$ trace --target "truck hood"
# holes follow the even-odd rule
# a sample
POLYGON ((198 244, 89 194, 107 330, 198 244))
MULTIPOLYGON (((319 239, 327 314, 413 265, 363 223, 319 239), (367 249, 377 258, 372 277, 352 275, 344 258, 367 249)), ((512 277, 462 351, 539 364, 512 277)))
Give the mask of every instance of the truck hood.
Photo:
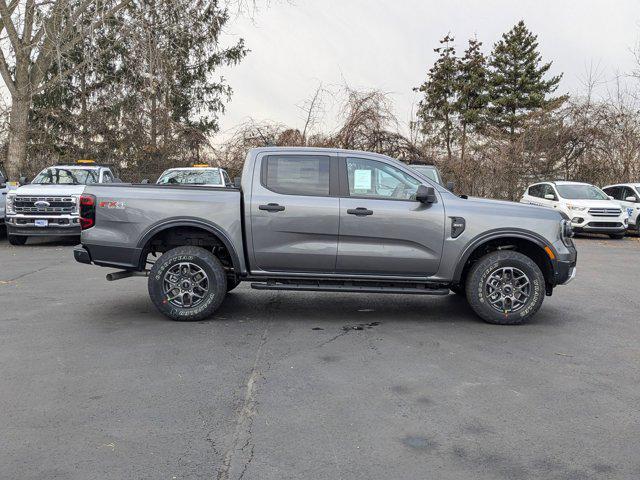
POLYGON ((29 184, 20 187, 14 191, 18 195, 49 196, 62 196, 79 195, 83 193, 87 185, 79 185, 49 184, 29 184))
POLYGON ((512 201, 489 199, 477 197, 469 197, 466 201, 475 206, 488 209, 495 208, 497 212, 508 212, 514 215, 529 216, 534 216, 540 218, 546 218, 555 219, 568 218, 565 214, 555 209, 516 202, 512 201))

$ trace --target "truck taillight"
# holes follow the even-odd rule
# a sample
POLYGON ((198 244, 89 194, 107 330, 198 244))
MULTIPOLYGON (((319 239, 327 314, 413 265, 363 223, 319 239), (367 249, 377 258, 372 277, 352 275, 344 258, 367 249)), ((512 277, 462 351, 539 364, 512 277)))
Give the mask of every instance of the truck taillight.
POLYGON ((80 224, 82 230, 89 229, 95 225, 96 199, 94 195, 84 194, 80 196, 80 224))

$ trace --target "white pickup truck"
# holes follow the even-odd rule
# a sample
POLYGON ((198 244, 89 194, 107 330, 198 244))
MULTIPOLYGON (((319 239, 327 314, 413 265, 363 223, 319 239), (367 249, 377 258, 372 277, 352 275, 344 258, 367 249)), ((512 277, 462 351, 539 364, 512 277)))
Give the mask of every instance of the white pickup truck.
POLYGON ((231 179, 224 169, 217 167, 212 167, 206 164, 196 164, 191 167, 185 167, 171 168, 163 172, 155 183, 162 185, 198 185, 220 187, 228 187, 233 186, 231 179))
POLYGON ((109 167, 97 165, 92 161, 79 161, 78 164, 53 166, 43 169, 31 182, 6 194, 6 219, 7 235, 11 245, 24 245, 30 236, 81 236, 81 220, 79 216, 79 199, 87 184, 102 183, 113 183, 118 181, 109 167))

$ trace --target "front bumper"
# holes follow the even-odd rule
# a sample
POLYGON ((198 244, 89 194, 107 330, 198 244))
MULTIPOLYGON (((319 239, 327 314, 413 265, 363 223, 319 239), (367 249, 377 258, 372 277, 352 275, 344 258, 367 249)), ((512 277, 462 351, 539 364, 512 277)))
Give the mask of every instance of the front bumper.
POLYGON ((607 216, 596 216, 581 212, 574 213, 574 215, 571 219, 571 225, 574 232, 597 233, 620 233, 625 232, 628 227, 628 218, 624 216, 611 217, 607 216))
POLYGON ((29 236, 79 236, 81 233, 81 227, 79 223, 79 217, 71 215, 55 216, 40 216, 12 215, 6 218, 7 232, 12 235, 29 236), (47 220, 49 224, 45 227, 40 227, 35 225, 35 220, 47 220))
POLYGON ((576 274, 576 261, 575 260, 571 261, 557 261, 556 278, 556 285, 565 285, 571 282, 575 278, 576 274))
POLYGON ((38 236, 42 237, 49 236, 81 236, 81 230, 80 226, 63 228, 57 227, 17 227, 8 223, 6 225, 8 234, 20 236, 38 236))

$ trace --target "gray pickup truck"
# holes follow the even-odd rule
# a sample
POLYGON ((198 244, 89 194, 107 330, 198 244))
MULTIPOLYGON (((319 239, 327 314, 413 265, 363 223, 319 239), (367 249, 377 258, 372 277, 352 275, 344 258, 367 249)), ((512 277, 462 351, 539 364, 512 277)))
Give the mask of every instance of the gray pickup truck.
POLYGON ((135 275, 148 276, 148 293, 159 311, 174 320, 200 320, 214 313, 227 293, 242 281, 249 281, 253 289, 446 295, 452 292, 465 295, 473 310, 488 323, 517 324, 534 315, 556 285, 567 283, 575 276, 576 256, 569 219, 553 210, 510 202, 457 197, 440 185, 398 161, 379 154, 330 149, 269 147, 250 150, 246 159, 240 187, 224 187, 114 184, 110 185, 88 185, 80 199, 82 242, 73 252, 78 262, 122 269, 106 276, 111 280, 135 275))

